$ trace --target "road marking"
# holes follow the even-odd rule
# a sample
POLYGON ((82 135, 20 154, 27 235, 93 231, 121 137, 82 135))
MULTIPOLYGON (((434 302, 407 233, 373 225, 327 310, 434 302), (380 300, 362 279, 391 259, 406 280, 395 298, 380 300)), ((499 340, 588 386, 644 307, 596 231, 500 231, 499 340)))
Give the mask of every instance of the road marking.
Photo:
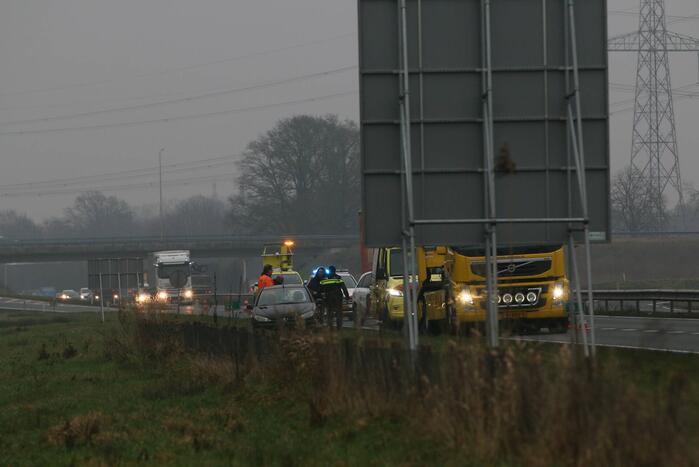
POLYGON ((620 330, 623 332, 631 332, 636 331, 639 329, 633 328, 625 328, 620 330))
POLYGON ((684 331, 680 331, 677 330, 673 331, 669 331, 666 333, 671 334, 683 334, 686 332, 684 331))
POLYGON ((688 321, 699 321, 699 318, 683 318, 661 317, 637 316, 623 316, 601 315, 595 315, 596 318, 611 319, 621 319, 644 320, 665 320, 688 321))
MULTIPOLYGON (((631 346, 626 345, 604 344, 596 343, 596 347, 617 348, 639 350, 657 351, 662 352, 686 354, 699 354, 699 351, 670 349, 666 348, 643 347, 631 346)), ((571 345, 573 342, 560 340, 541 340, 534 338, 520 337, 518 338, 502 338, 508 340, 518 340, 542 343, 554 343, 571 345)), ((581 343, 576 345, 582 345, 581 343)))
POLYGON ((601 328, 602 331, 612 331, 617 329, 618 328, 610 327, 604 327, 606 328, 601 328))
POLYGON ((693 332, 690 334, 695 335, 699 335, 699 332, 693 332))
POLYGON ((645 330, 642 332, 647 333, 658 333, 659 331, 660 330, 656 330, 650 329, 652 330, 645 330))

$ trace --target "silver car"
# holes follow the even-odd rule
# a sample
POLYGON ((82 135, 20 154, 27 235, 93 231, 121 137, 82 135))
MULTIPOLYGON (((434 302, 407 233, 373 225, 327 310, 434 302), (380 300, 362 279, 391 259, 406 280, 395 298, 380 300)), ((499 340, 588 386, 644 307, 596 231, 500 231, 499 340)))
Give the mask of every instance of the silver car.
POLYGON ((358 316, 361 322, 367 316, 367 312, 371 295, 371 287, 374 281, 374 274, 371 272, 367 272, 362 275, 353 291, 352 298, 352 318, 353 322, 358 316))
POLYGON ((306 287, 302 285, 280 285, 262 288, 257 295, 253 305, 249 305, 253 326, 273 326, 286 323, 294 325, 299 318, 309 323, 315 321, 316 305, 306 287))

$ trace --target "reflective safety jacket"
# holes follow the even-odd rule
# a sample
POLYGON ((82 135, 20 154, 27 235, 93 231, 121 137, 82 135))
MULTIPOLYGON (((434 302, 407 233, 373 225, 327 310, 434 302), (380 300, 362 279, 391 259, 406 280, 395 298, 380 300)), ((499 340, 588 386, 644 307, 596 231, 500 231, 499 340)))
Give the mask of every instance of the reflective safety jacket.
POLYGON ((349 299, 349 293, 346 286, 344 282, 339 275, 335 274, 335 275, 326 277, 320 281, 320 289, 327 297, 331 297, 340 298, 343 296, 347 299, 349 299))
POLYGON ((266 287, 272 286, 274 285, 274 281, 273 280, 270 276, 264 274, 259 277, 258 282, 258 289, 260 290, 266 287))

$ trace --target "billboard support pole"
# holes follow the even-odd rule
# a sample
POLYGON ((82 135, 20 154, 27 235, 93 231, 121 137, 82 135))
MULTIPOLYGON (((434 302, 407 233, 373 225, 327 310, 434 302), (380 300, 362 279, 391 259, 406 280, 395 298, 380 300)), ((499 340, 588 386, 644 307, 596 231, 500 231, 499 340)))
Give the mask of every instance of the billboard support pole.
POLYGON ((486 268, 487 309, 486 326, 487 341, 490 348, 497 348, 499 341, 499 333, 497 291, 497 243, 496 230, 495 185, 493 164, 494 154, 493 129, 492 76, 492 52, 490 15, 491 11, 491 0, 482 0, 481 4, 482 12, 482 60, 483 66, 482 79, 483 95, 482 93, 483 113, 484 155, 485 217, 491 220, 485 224, 486 268))
POLYGON ((407 328, 408 348, 413 351, 417 349, 418 342, 417 321, 417 290, 411 286, 411 281, 417 278, 415 262, 416 258, 415 249, 414 220, 414 201, 410 127, 411 125, 409 82, 407 9, 406 0, 399 0, 399 22, 401 69, 401 88, 400 105, 402 153, 404 175, 405 203, 407 212, 404 216, 403 237, 402 241, 404 264, 403 270, 404 282, 404 324, 407 328))
MULTIPOLYGON (((573 88, 568 95, 568 115, 571 139, 578 183, 582 215, 585 220, 583 230, 586 268, 588 313, 590 321, 590 334, 589 349, 586 333, 586 327, 584 321, 580 323, 585 349, 585 355, 595 357, 594 305, 593 301, 591 263, 589 232, 589 219, 585 167, 585 158, 582 119, 582 112, 580 92, 579 68, 578 63, 574 0, 567 0, 567 11, 568 31, 570 35, 570 56, 572 60, 572 66, 573 88), (573 104, 576 108, 573 114, 573 104)), ((576 294, 581 317, 585 318, 582 304, 581 287, 577 265, 573 264, 576 271, 576 294)), ((572 229, 569 234, 571 238, 570 244, 572 245, 572 229)), ((575 264, 574 252, 570 252, 575 264)))

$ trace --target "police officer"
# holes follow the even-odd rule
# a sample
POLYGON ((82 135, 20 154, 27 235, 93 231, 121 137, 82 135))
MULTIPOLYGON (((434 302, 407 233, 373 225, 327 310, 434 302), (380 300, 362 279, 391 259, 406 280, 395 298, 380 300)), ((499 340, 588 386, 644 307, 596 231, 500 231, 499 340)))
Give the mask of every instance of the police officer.
POLYGON ((313 296, 316 300, 320 299, 321 289, 320 284, 321 280, 325 279, 325 271, 324 267, 319 267, 316 271, 314 275, 308 283, 307 287, 311 292, 313 296))
POLYGON ((346 285, 340 276, 336 274, 336 268, 331 265, 328 269, 328 273, 326 277, 320 281, 320 288, 325 297, 328 314, 328 324, 332 327, 332 317, 335 316, 337 328, 340 329, 342 325, 342 310, 343 298, 350 299, 346 285))

